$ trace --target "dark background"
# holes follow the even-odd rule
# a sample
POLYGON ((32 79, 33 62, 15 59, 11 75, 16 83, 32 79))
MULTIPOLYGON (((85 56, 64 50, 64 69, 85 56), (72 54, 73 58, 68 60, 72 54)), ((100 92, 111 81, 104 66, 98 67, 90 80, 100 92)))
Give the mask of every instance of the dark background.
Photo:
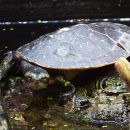
POLYGON ((60 19, 64 19, 83 18, 108 18, 130 17, 130 0, 0 0, 0 21, 9 21, 28 20, 35 20, 40 19, 45 20, 60 19))

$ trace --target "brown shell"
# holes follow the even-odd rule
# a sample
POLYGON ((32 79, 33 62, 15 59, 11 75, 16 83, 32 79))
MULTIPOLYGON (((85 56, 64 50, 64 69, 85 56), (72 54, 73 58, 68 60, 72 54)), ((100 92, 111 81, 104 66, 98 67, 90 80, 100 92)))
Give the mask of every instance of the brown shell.
POLYGON ((97 22, 99 23, 82 24, 78 24, 73 26, 60 29, 59 30, 46 35, 44 35, 33 41, 19 48, 16 52, 17 53, 25 60, 45 68, 59 69, 68 70, 74 70, 95 68, 103 66, 114 63, 118 58, 123 57, 127 58, 130 54, 130 29, 128 26, 120 24, 107 22, 97 22))

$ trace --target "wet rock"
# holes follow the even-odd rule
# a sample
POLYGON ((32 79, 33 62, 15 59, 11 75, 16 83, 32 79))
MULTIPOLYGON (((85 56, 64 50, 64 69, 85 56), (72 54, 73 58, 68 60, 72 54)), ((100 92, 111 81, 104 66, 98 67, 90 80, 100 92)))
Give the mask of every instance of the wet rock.
POLYGON ((5 116, 1 103, 0 101, 0 130, 9 130, 8 124, 6 119, 5 116))

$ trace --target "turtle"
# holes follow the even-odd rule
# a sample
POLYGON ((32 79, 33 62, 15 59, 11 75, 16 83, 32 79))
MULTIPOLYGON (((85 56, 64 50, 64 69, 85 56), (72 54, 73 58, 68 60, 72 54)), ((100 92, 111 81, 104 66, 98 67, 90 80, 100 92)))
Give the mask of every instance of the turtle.
MULTIPOLYGON (((59 80, 63 82, 72 80, 76 76, 82 71, 90 69, 97 68, 113 64, 121 57, 127 58, 130 54, 130 27, 119 23, 105 22, 98 22, 94 23, 81 23, 67 27, 62 28, 48 34, 41 36, 35 40, 24 45, 20 47, 15 51, 11 51, 7 53, 7 55, 1 63, 0 72, 0 81, 7 73, 7 72, 13 64, 19 61, 19 64, 22 69, 23 74, 30 79, 36 81, 34 88, 39 90, 47 87, 50 80, 50 75, 47 70, 56 70, 62 73, 65 80, 59 80)), ((116 63, 115 68, 119 68, 116 63)), ((72 86, 71 83, 68 85, 72 86)), ((125 62, 120 62, 123 63, 125 62)))

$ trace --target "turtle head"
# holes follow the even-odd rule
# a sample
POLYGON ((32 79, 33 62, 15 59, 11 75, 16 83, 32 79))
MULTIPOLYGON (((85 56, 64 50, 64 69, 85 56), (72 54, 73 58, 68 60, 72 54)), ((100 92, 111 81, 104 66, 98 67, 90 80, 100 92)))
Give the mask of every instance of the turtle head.
POLYGON ((39 67, 35 68, 32 70, 26 72, 25 75, 26 78, 29 86, 30 87, 35 90, 37 90, 45 88, 48 86, 49 76, 48 72, 45 70, 39 67))

